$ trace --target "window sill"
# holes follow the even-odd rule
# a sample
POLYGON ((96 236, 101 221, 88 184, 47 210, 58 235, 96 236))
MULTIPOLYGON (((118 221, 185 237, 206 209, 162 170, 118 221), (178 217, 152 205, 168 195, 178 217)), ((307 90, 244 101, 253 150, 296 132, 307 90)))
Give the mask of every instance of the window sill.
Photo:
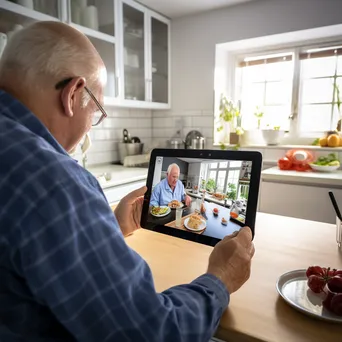
MULTIPOLYGON (((250 145, 242 145, 238 148, 265 149, 301 149, 316 150, 329 151, 342 152, 342 147, 323 147, 311 145, 292 145, 288 144, 278 145, 252 144, 250 145)), ((227 148, 233 148, 237 145, 233 144, 225 144, 226 149, 227 148)), ((218 144, 213 144, 214 147, 219 147, 222 145, 218 144)))

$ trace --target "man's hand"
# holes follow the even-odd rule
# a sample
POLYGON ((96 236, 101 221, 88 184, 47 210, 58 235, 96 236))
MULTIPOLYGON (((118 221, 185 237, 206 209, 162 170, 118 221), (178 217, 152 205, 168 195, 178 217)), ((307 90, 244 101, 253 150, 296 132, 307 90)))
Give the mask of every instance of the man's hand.
POLYGON ((208 273, 212 274, 219 278, 226 286, 230 294, 236 291, 249 279, 251 266, 251 260, 255 252, 250 228, 244 227, 238 232, 236 232, 220 241, 215 247, 212 252, 209 259, 208 273))
POLYGON ((119 203, 114 212, 117 219, 122 232, 125 237, 132 234, 136 230, 140 228, 140 224, 143 202, 143 196, 147 190, 146 186, 143 187, 132 192, 125 196, 119 203))
POLYGON ((192 206, 191 205, 191 197, 188 195, 186 195, 185 198, 185 205, 188 207, 192 206))

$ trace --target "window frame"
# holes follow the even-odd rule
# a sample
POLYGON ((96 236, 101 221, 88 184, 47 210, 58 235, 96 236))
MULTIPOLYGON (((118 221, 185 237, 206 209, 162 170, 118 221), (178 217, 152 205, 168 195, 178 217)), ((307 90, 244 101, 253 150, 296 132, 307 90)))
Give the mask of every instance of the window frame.
MULTIPOLYGON (((235 84, 236 56, 246 55, 251 56, 255 56, 265 54, 279 53, 279 51, 299 49, 305 47, 310 49, 319 46, 323 48, 330 46, 340 45, 342 40, 342 24, 325 26, 313 28, 256 37, 216 44, 215 49, 214 89, 214 128, 213 137, 214 139, 213 146, 222 146, 222 133, 216 130, 221 125, 219 115, 219 106, 220 98, 222 93, 234 101, 236 101, 235 84)), ((289 134, 285 135, 284 144, 291 145, 311 145, 312 141, 312 136, 298 134, 298 104, 293 100, 293 120, 290 120, 290 127, 289 134)), ((299 61, 294 65, 294 69, 298 68, 299 61)), ((300 75, 297 71, 296 75, 300 75)))
MULTIPOLYGON (((290 129, 285 132, 287 133, 295 131, 299 133, 301 137, 306 137, 310 138, 317 137, 317 135, 324 134, 324 131, 310 132, 301 130, 301 121, 300 108, 301 106, 300 101, 303 89, 302 72, 300 54, 306 53, 308 50, 317 49, 323 49, 329 47, 342 46, 342 39, 338 41, 331 41, 319 44, 314 44, 298 46, 292 48, 286 48, 274 50, 261 50, 251 53, 241 53, 234 55, 234 69, 238 68, 239 63, 244 59, 267 55, 284 54, 293 54, 293 69, 292 92, 289 117, 290 121, 290 129)), ((234 79, 232 78, 232 83, 234 91, 234 98, 237 99, 237 94, 236 70, 234 73, 234 79)), ((331 113, 331 122, 333 118, 333 113, 331 113)), ((333 77, 336 82, 336 73, 333 77)), ((240 82, 239 87, 241 88, 242 84, 240 82)), ((331 105, 333 102, 326 103, 331 105)))
MULTIPOLYGON (((205 173, 206 175, 206 182, 208 181, 211 170, 212 171, 216 172, 215 181, 216 186, 217 184, 219 171, 225 171, 225 177, 223 191, 221 192, 225 193, 227 192, 228 186, 228 182, 229 172, 232 171, 240 171, 241 173, 242 163, 241 161, 241 166, 237 167, 230 167, 230 161, 227 161, 227 167, 220 167, 220 162, 217 162, 217 166, 216 168, 212 168, 211 165, 211 163, 207 163, 207 168, 205 173)), ((238 176, 238 184, 240 178, 238 176)), ((237 189, 238 191, 238 187, 237 185, 237 189)))

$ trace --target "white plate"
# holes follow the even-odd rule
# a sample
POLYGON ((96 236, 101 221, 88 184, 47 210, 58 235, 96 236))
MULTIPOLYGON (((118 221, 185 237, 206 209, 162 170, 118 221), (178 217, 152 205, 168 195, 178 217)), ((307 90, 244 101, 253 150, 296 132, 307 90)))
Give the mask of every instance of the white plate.
POLYGON ((164 214, 158 215, 153 214, 151 210, 151 215, 155 217, 160 217, 158 218, 163 217, 164 217, 168 215, 171 211, 171 209, 167 206, 159 206, 162 208, 168 208, 168 209, 164 214))
POLYGON ((203 219, 202 221, 202 224, 200 225, 198 229, 195 229, 188 226, 188 223, 190 218, 189 217, 184 220, 184 225, 188 230, 195 231, 201 231, 205 229, 206 227, 206 223, 203 219))
POLYGON ((323 172, 332 172, 337 170, 340 166, 325 166, 313 164, 311 162, 310 166, 313 170, 323 172))
POLYGON ((174 209, 183 208, 184 206, 185 205, 181 202, 180 201, 180 206, 179 206, 176 208, 169 207, 171 208, 169 209, 174 209))
POLYGON ((342 317, 331 313, 323 307, 322 302, 325 297, 325 294, 314 294, 309 288, 307 284, 306 270, 295 270, 283 274, 278 280, 276 286, 278 292, 285 301, 294 308, 308 315, 319 319, 337 323, 342 323, 342 317))

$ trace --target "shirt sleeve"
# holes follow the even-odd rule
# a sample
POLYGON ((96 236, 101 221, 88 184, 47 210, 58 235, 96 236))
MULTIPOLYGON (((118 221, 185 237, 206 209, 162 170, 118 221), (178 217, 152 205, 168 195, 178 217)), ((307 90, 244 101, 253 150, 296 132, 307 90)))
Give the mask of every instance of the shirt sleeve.
POLYGON ((154 188, 152 192, 150 203, 151 206, 157 206, 161 205, 159 203, 161 188, 161 186, 159 182, 154 188))
POLYGON ((176 342, 207 342, 216 330, 221 316, 229 301, 229 294, 221 281, 210 274, 202 275, 189 284, 176 286, 161 293, 155 291, 153 280, 150 269, 144 260, 126 244, 114 215, 100 192, 71 182, 57 185, 53 191, 49 192, 49 198, 44 198, 37 203, 38 210, 27 218, 18 249, 20 264, 17 266, 35 298, 40 304, 48 307, 57 319, 77 340, 86 342, 117 341, 176 342))
POLYGON ((185 190, 184 186, 182 182, 180 182, 181 186, 181 195, 182 193, 181 197, 181 201, 184 201, 186 196, 185 190))

